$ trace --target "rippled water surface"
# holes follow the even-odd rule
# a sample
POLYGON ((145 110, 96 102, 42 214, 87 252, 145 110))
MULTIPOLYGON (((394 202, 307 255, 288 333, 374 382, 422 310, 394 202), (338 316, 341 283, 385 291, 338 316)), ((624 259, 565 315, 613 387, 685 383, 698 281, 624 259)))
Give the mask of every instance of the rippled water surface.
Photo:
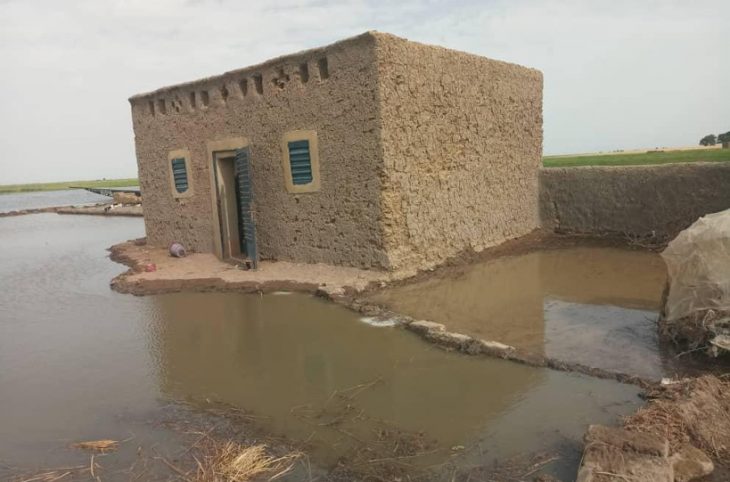
POLYGON ((107 438, 132 441, 100 464, 131 465, 137 446, 153 446, 170 454, 179 442, 174 431, 154 423, 169 410, 169 401, 218 402, 253 412, 266 432, 306 443, 313 463, 323 468, 375 437, 383 426, 419 435, 432 442, 433 456, 426 461, 436 465, 450 458, 453 450, 463 451, 462 464, 491 464, 494 460, 537 451, 562 451, 560 459, 546 467, 569 478, 578 463, 581 436, 588 423, 611 423, 638 407, 637 390, 631 386, 491 359, 464 356, 439 350, 398 327, 371 327, 345 308, 303 295, 177 294, 143 297, 118 294, 109 290, 109 280, 126 268, 108 260, 106 248, 119 241, 144 236, 142 219, 40 214, 0 218, 0 470, 86 463, 89 455, 68 447, 72 441, 107 438))

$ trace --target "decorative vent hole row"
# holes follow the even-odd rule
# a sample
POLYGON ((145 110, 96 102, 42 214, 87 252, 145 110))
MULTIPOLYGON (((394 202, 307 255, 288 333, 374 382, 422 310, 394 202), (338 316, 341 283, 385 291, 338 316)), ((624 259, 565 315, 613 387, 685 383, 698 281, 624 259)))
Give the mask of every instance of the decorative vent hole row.
MULTIPOLYGON (((263 74, 254 74, 249 77, 240 79, 236 84, 240 92, 240 97, 245 98, 254 92, 260 96, 264 95, 263 74)), ((183 112, 183 102, 177 98, 173 100, 162 99, 148 100, 148 113, 153 116, 158 115, 168 115, 168 106, 177 113, 183 112)), ((189 107, 193 110, 210 106, 210 94, 208 90, 199 91, 189 91, 188 96, 189 107)), ((282 91, 291 80, 291 76, 281 67, 276 71, 276 75, 271 80, 271 86, 282 91)), ((320 82, 329 78, 329 69, 327 57, 322 57, 317 60, 317 66, 320 82)), ((305 84, 310 81, 309 62, 304 62, 299 65, 297 74, 301 83, 305 84)), ((231 94, 228 85, 224 84, 218 88, 223 103, 227 104, 231 94)))

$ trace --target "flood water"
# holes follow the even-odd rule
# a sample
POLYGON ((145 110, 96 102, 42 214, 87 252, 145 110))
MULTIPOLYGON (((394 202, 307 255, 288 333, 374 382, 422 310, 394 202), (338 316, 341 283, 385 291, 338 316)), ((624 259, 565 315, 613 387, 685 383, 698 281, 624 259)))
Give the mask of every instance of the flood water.
POLYGON ((373 296, 371 300, 413 317, 444 323, 448 329, 484 339, 497 341, 562 360, 656 379, 673 373, 671 356, 663 353, 657 338, 656 321, 666 278, 666 268, 660 256, 650 252, 604 247, 573 247, 560 249, 550 249, 489 260, 442 277, 386 290, 373 296))
POLYGON ((66 189, 66 190, 0 194, 0 213, 32 209, 38 209, 50 207, 76 205, 85 205, 111 201, 109 197, 96 194, 80 189, 66 189))
MULTIPOLYGON (((108 281, 126 268, 108 260, 106 248, 119 241, 144 236, 142 219, 38 214, 0 219, 0 476, 25 469, 89 463, 89 455, 68 446, 73 441, 102 439, 131 440, 101 465, 129 466, 135 459, 137 446, 152 446, 164 453, 172 453, 181 446, 175 431, 154 422, 165 416, 172 401, 200 404, 218 402, 251 411, 264 431, 306 444, 313 465, 323 469, 377 435, 380 426, 418 434, 433 442, 429 464, 451 459, 454 451, 464 452, 459 464, 491 464, 494 460, 532 452, 559 452, 561 457, 545 469, 570 481, 579 461, 582 435, 588 423, 617 423, 617 417, 633 412, 640 403, 636 388, 610 381, 441 351, 401 328, 374 327, 362 322, 354 312, 313 297, 295 294, 252 295, 201 293, 137 297, 111 292, 108 281), (344 402, 336 394, 348 394, 344 402)), ((128 480, 127 475, 107 476, 103 480, 128 480)), ((296 471, 289 477, 310 480, 296 471)))

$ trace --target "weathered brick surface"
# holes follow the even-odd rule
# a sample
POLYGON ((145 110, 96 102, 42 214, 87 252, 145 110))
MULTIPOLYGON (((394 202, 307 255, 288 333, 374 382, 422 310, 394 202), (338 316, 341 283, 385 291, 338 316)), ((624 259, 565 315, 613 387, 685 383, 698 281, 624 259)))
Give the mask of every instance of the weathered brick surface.
POLYGON ((214 252, 214 230, 219 228, 212 210, 212 182, 206 142, 244 136, 250 143, 258 243, 262 258, 351 265, 361 267, 387 268, 387 258, 383 249, 379 202, 380 185, 377 173, 381 164, 378 130, 375 48, 372 35, 366 34, 325 48, 303 52, 212 78, 163 89, 131 98, 134 128, 147 234, 150 244, 163 246, 175 240, 198 252, 214 252), (285 132, 300 129, 317 130, 319 145, 321 189, 316 193, 292 194, 286 191, 281 156, 281 138, 285 132), (191 154, 192 197, 176 199, 172 196, 169 177, 168 152, 176 149, 188 149, 191 154), (165 101, 167 114, 150 115, 149 104, 165 101), (327 57, 329 78, 319 78, 318 60, 327 57), (256 93, 254 75, 262 75, 263 94, 256 93), (308 65, 309 79, 305 83, 300 75, 300 65, 308 65), (202 106, 201 92, 208 92, 209 106, 202 106), (193 108, 189 98, 194 91, 198 104, 193 108), (244 96, 239 83, 247 80, 247 92, 244 96), (229 95, 224 102, 223 87, 229 95))
POLYGON ((391 263, 395 268, 434 265, 466 249, 480 250, 523 235, 539 226, 538 203, 538 168, 541 162, 542 140, 542 75, 539 71, 460 52, 406 41, 384 34, 378 38, 379 78, 383 129, 384 169, 382 202, 385 242, 391 263))
POLYGON ((218 225, 212 206, 212 179, 207 142, 244 136, 250 143, 258 241, 261 257, 302 262, 320 262, 378 269, 424 269, 468 249, 478 250, 524 234, 538 227, 537 175, 542 145, 542 74, 535 70, 436 47, 418 44, 385 34, 371 32, 330 46, 276 59, 253 67, 133 97, 131 103, 147 233, 150 244, 161 246, 179 240, 191 251, 214 252, 218 225), (282 135, 289 130, 315 130, 318 134, 321 188, 317 193, 291 194, 285 188, 280 145, 282 135), (193 196, 175 199, 170 189, 168 152, 179 149, 190 150, 193 196), (320 79, 318 61, 326 56, 330 77, 320 79), (261 74, 263 91, 256 93, 254 78, 261 74), (300 75, 302 63, 308 65, 309 81, 300 75), (202 105, 203 93, 207 93, 207 106, 202 105), (240 86, 247 80, 247 94, 240 86))

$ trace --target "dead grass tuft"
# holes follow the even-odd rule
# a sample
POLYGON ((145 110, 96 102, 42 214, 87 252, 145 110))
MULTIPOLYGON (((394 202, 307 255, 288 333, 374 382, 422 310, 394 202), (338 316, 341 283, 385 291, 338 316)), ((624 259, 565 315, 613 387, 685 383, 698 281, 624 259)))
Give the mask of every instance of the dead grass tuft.
POLYGON ((269 454, 265 445, 244 446, 238 443, 231 441, 221 443, 211 440, 204 446, 202 458, 195 457, 198 467, 196 476, 192 479, 196 482, 211 482, 215 481, 242 482, 265 476, 267 480, 275 480, 290 472, 301 454, 293 453, 278 457, 269 454))

